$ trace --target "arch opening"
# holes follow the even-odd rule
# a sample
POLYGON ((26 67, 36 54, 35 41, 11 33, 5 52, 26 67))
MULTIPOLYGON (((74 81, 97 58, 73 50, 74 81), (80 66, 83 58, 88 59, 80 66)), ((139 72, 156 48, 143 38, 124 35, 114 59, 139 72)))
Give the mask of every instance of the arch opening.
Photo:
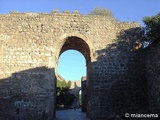
POLYGON ((58 75, 62 76, 64 78, 62 79, 69 80, 80 80, 82 76, 86 76, 86 61, 84 55, 79 52, 80 51, 74 50, 68 50, 64 52, 63 52, 59 58, 58 63, 58 67, 57 71, 58 75))
POLYGON ((67 37, 64 44, 63 45, 60 52, 59 56, 64 52, 67 50, 76 50, 82 53, 84 56, 86 60, 86 65, 87 65, 89 61, 90 63, 90 49, 87 43, 82 39, 78 37, 67 37))
MULTIPOLYGON (((68 50, 75 50, 79 52, 84 56, 86 63, 86 75, 87 81, 89 80, 90 66, 91 61, 90 56, 90 49, 88 44, 82 39, 78 37, 72 36, 73 37, 68 37, 66 38, 64 43, 60 49, 60 52, 58 58, 60 58, 61 54, 68 50)), ((77 95, 78 96, 77 99, 78 97, 77 101, 78 99, 78 103, 81 96, 79 98, 79 91, 77 91, 77 95)), ((79 79, 80 84, 81 83, 81 79, 79 79)), ((81 99, 83 99, 82 97, 81 99)))

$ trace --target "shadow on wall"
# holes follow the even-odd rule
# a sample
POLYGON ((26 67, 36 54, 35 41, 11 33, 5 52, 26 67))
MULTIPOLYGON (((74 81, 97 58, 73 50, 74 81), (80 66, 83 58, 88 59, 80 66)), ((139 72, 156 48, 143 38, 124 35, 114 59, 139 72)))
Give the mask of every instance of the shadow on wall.
POLYGON ((146 66, 146 73, 148 81, 149 89, 149 95, 150 109, 152 113, 159 113, 159 117, 160 115, 160 101, 159 103, 160 99, 160 41, 158 40, 156 41, 155 41, 147 48, 146 49, 146 54, 145 58, 146 66))
POLYGON ((106 48, 97 51, 97 61, 93 63, 92 64, 92 71, 94 74, 92 75, 91 90, 91 106, 90 110, 91 114, 89 115, 91 119, 106 119, 118 116, 120 116, 124 117, 125 113, 145 113, 149 111, 148 104, 148 90, 147 81, 145 73, 144 55, 144 51, 141 49, 137 50, 135 49, 136 41, 140 39, 141 37, 141 29, 139 28, 133 28, 121 32, 117 36, 117 40, 115 40, 115 43, 107 45, 106 48))
POLYGON ((14 118, 14 119, 18 119, 18 115, 20 120, 23 117, 25 119, 41 119, 54 118, 54 107, 55 102, 54 98, 55 94, 54 92, 56 87, 55 86, 55 81, 56 79, 54 73, 54 68, 40 67, 36 68, 26 70, 19 72, 13 73, 10 77, 6 78, 0 80, 0 119, 8 119, 10 120, 14 118))

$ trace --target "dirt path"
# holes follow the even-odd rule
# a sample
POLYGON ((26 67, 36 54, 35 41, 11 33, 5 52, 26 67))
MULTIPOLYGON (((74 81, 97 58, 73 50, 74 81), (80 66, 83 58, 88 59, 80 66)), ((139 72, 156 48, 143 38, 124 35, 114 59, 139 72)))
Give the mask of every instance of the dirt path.
POLYGON ((56 120, 90 120, 86 117, 86 113, 81 112, 81 109, 75 109, 77 110, 71 109, 67 109, 69 110, 60 110, 56 112, 56 120))

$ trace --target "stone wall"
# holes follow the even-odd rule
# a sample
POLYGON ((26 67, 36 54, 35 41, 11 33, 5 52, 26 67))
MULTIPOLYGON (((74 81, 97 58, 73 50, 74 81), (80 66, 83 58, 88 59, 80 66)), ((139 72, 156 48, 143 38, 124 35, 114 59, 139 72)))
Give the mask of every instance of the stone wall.
POLYGON ((138 36, 140 31, 141 31, 140 28, 132 28, 124 31, 117 36, 117 41, 114 43, 106 45, 106 48, 99 50, 97 50, 97 61, 93 62, 92 65, 92 72, 94 73, 92 77, 91 90, 91 97, 90 101, 92 114, 91 113, 91 118, 95 120, 107 119, 106 118, 107 115, 109 118, 113 118, 118 115, 123 117, 125 113, 143 113, 148 112, 148 95, 147 82, 145 74, 145 67, 143 56, 143 51, 134 49, 134 43, 136 40, 141 38, 141 36, 138 36), (93 115, 97 115, 96 117, 93 115))
POLYGON ((150 112, 156 114, 160 113, 160 42, 156 41, 154 42, 147 48, 146 47, 145 54, 146 70, 147 79, 148 81, 149 97, 149 102, 150 112))
POLYGON ((76 80, 72 80, 71 83, 71 85, 69 89, 69 92, 73 94, 75 98, 74 99, 73 103, 71 107, 74 107, 72 108, 77 107, 77 109, 80 105, 79 100, 79 93, 81 89, 81 81, 79 80, 80 81, 76 80))
MULTIPOLYGON (((0 81, 0 87, 1 91, 0 104, 1 108, 0 109, 0 118, 3 119, 12 119, 18 107, 20 109, 20 113, 22 114, 24 119, 32 119, 34 118, 41 119, 44 112, 46 113, 45 118, 52 117, 47 115, 50 114, 54 115, 54 96, 55 84, 54 85, 55 79, 54 71, 55 70, 44 67, 41 67, 37 68, 30 69, 23 71, 14 73, 9 76, 11 77, 3 78, 0 81)), ((1 72, 1 77, 5 77, 4 76, 1 72)), ((2 71, 5 69, 1 69, 2 71)))
POLYGON ((88 104, 87 97, 86 84, 86 79, 87 81, 86 77, 83 76, 81 79, 81 90, 82 100, 82 104, 81 108, 82 112, 86 112, 87 110, 87 102, 88 104))
POLYGON ((9 14, 1 14, 0 17, 0 86, 1 89, 0 94, 0 117, 10 119, 15 110, 19 107, 24 117, 31 119, 39 119, 43 118, 48 119, 52 119, 55 117, 56 101, 55 102, 56 94, 56 81, 58 61, 60 54, 67 50, 72 49, 77 50, 83 54, 86 59, 87 73, 87 80, 86 85, 88 105, 87 108, 87 114, 91 119, 96 120, 107 119, 116 115, 124 115, 125 112, 133 112, 138 111, 143 112, 148 109, 148 100, 146 86, 146 80, 144 77, 144 69, 139 69, 145 67, 141 59, 141 52, 134 49, 133 45, 141 36, 140 26, 138 23, 120 22, 117 21, 113 18, 106 16, 85 16, 80 14, 76 11, 72 13, 65 11, 62 13, 58 13, 58 11, 53 11, 52 14, 40 13, 41 14, 33 13, 21 13, 13 12, 9 14))

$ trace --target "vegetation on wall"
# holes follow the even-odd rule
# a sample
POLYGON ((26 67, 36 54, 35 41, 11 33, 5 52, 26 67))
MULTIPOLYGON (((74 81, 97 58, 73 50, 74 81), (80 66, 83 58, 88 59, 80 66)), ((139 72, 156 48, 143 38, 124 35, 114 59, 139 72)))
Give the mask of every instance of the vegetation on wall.
POLYGON ((106 8, 103 8, 97 7, 87 15, 95 15, 108 16, 113 17, 113 13, 106 8))
POLYGON ((73 94, 69 93, 69 89, 71 85, 71 82, 69 81, 70 82, 62 81, 57 80, 57 109, 63 109, 70 108, 70 107, 72 104, 74 100, 74 95, 73 94))
POLYGON ((150 43, 151 43, 155 41, 160 41, 160 13, 156 14, 158 15, 147 17, 145 17, 144 16, 143 21, 145 24, 144 31, 143 29, 144 34, 142 40, 142 41, 146 41, 150 43))

